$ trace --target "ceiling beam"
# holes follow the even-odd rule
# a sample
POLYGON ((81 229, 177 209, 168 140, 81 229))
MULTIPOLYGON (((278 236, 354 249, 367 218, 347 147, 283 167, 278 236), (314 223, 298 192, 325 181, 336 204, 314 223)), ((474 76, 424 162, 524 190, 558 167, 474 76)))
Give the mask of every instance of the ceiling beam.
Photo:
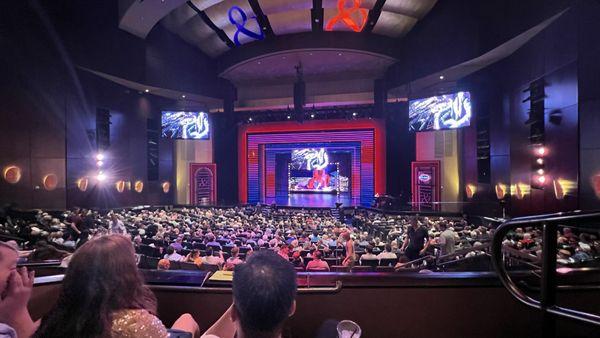
POLYGON ((264 13, 261 8, 259 2, 258 4, 258 0, 248 0, 249 3, 256 17, 260 27, 263 31, 265 34, 267 38, 271 38, 275 36, 274 32, 273 31, 268 18, 264 13))
POLYGON ((312 31, 315 32, 322 32, 323 30, 324 10, 322 4, 322 0, 313 0, 313 6, 311 10, 311 21, 312 31))
POLYGON ((375 4, 371 10, 369 12, 366 26, 364 27, 363 32, 367 33, 371 33, 376 24, 381 14, 383 7, 385 4, 386 0, 377 0, 375 4))
POLYGON ((191 1, 187 1, 187 5, 195 11, 198 15, 219 37, 228 47, 232 48, 236 47, 235 46, 234 42, 229 38, 225 32, 213 23, 206 13, 195 6, 191 1))

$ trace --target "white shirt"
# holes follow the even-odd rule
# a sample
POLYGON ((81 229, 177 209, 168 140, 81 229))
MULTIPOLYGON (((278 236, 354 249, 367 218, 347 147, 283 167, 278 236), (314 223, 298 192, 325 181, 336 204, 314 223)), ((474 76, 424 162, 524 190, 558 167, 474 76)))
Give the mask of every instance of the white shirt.
POLYGON ((176 252, 174 252, 174 253, 170 255, 166 254, 164 257, 164 258, 169 260, 170 261, 179 261, 183 260, 184 257, 176 252))
POLYGON ((397 255, 395 253, 391 252, 386 252, 384 251, 377 255, 377 258, 380 259, 396 259, 397 257, 397 255))
POLYGON ((115 222, 111 220, 109 224, 109 228, 110 234, 119 234, 123 235, 127 234, 126 229, 122 221, 118 220, 115 222))

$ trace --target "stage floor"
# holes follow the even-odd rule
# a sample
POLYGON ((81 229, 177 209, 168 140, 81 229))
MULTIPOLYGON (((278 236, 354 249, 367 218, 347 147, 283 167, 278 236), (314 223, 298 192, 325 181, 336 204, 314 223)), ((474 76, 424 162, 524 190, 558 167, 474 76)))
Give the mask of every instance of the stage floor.
POLYGON ((294 194, 285 195, 272 198, 268 198, 263 202, 267 204, 275 203, 280 206, 289 206, 300 207, 304 206, 309 207, 335 207, 335 203, 342 203, 344 207, 361 205, 359 199, 353 199, 346 195, 327 194, 305 193, 296 193, 294 194))

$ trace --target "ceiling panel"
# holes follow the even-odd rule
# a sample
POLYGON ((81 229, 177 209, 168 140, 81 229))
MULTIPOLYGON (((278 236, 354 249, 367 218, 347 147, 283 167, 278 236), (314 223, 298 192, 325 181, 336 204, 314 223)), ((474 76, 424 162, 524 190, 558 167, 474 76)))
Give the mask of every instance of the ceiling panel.
POLYGON ((386 0, 386 1, 383 7, 384 11, 411 16, 419 19, 425 16, 437 2, 437 0, 386 0))
POLYGON ((271 14, 282 13, 290 11, 306 10, 311 11, 313 4, 312 0, 296 0, 292 1, 270 0, 258 0, 260 6, 264 14, 270 17, 271 14))
POLYGON ((418 21, 417 19, 413 17, 395 13, 384 11, 381 14, 377 23, 373 30, 373 33, 387 36, 395 38, 400 37, 404 35, 410 31, 418 21))
POLYGON ((269 21, 274 33, 277 35, 281 35, 297 33, 311 31, 312 28, 311 23, 311 14, 310 10, 301 9, 299 10, 268 15, 269 21))

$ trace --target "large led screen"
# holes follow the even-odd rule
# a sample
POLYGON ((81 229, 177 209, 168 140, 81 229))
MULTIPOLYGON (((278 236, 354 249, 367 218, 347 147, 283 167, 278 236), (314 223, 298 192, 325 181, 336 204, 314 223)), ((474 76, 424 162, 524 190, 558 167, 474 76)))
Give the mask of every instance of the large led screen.
POLYGON ((316 149, 309 148, 305 149, 292 150, 292 159, 289 164, 288 177, 288 188, 290 192, 336 193, 341 192, 348 192, 349 186, 349 181, 348 177, 340 176, 339 163, 330 163, 330 157, 325 148, 316 149))
POLYGON ((412 100, 409 103, 409 131, 424 131, 454 129, 469 126, 472 113, 471 99, 470 92, 461 92, 456 93, 431 97, 422 99, 412 100))
POLYGON ((162 130, 161 136, 165 138, 182 139, 206 140, 210 138, 210 127, 207 114, 203 112, 168 111, 163 111, 161 120, 162 130))

